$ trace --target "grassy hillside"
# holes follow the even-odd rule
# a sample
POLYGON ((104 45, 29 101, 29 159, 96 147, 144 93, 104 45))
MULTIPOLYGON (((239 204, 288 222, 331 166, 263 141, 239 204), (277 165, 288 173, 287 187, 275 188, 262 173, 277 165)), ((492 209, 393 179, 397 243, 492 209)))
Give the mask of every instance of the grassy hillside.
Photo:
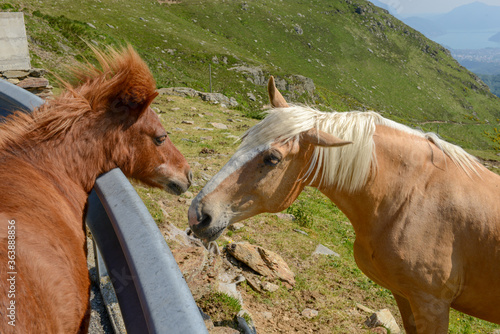
POLYGON ((221 0, 201 1, 187 0, 175 5, 162 4, 152 0, 140 0, 125 3, 114 0, 37 0, 2 0, 3 8, 13 7, 25 11, 33 63, 61 73, 65 71, 60 65, 89 54, 82 39, 98 45, 128 42, 135 46, 150 65, 160 86, 186 86, 205 91, 209 90, 209 63, 212 68, 213 90, 236 98, 247 111, 254 110, 267 101, 262 89, 231 69, 236 65, 259 66, 265 75, 272 74, 279 77, 299 74, 313 79, 316 86, 315 97, 303 96, 297 100, 308 103, 316 103, 335 110, 372 109, 382 112, 389 118, 430 131, 438 132, 444 138, 467 148, 484 150, 494 148, 488 135, 500 121, 500 102, 478 78, 457 63, 446 50, 385 12, 364 0, 317 0, 305 2, 272 0, 254 1, 227 1, 221 0), (250 91, 257 97, 255 103, 247 97, 250 91))

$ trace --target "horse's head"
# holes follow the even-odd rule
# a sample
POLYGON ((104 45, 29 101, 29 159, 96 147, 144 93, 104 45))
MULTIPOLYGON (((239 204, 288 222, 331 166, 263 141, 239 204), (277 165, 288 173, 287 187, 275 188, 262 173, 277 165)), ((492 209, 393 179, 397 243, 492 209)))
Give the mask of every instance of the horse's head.
POLYGON ((150 108, 150 104, 157 95, 155 82, 147 66, 133 49, 129 46, 121 51, 110 50, 106 53, 94 50, 103 70, 97 70, 93 67, 89 66, 77 72, 77 78, 86 83, 78 93, 84 96, 97 116, 95 120, 104 132, 104 153, 108 168, 120 167, 126 176, 137 179, 151 186, 158 187, 175 194, 180 194, 188 189, 192 180, 192 174, 186 159, 171 142, 156 113, 150 108))
MULTIPOLYGON (((216 240, 227 226, 237 221, 242 220, 263 212, 280 212, 289 206, 293 202, 308 183, 310 160, 315 146, 329 147, 342 146, 350 143, 341 140, 334 136, 312 128, 301 132, 286 140, 278 138, 271 142, 249 148, 245 141, 252 141, 252 131, 256 126, 249 131, 241 147, 224 167, 210 180, 192 202, 188 214, 190 227, 200 238, 208 240, 216 240)), ((273 107, 284 108, 289 107, 274 85, 274 81, 271 77, 268 87, 270 99, 273 107)))
POLYGON ((192 173, 188 164, 185 158, 173 144, 169 138, 157 115, 152 109, 148 107, 131 127, 125 131, 130 144, 128 148, 129 155, 128 160, 121 168, 127 176, 137 179, 151 186, 162 188, 171 193, 179 195, 184 192, 190 187, 192 180, 192 173))

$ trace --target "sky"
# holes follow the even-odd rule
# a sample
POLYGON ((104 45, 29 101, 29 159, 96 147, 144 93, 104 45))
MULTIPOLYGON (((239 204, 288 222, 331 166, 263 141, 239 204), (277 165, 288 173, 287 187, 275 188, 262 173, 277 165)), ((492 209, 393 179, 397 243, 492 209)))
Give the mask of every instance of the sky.
POLYGON ((477 2, 481 2, 488 5, 500 6, 500 0, 378 0, 396 9, 398 14, 405 16, 416 14, 442 13, 446 13, 457 7, 470 3, 477 2))

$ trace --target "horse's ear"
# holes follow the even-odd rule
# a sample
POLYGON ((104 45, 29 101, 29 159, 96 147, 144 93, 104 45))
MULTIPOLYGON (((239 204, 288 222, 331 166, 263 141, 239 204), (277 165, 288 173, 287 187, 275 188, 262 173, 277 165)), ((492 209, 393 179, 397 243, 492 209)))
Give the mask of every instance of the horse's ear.
POLYGON ((102 51, 97 49, 89 44, 100 64, 100 68, 89 64, 75 71, 75 77, 81 82, 88 82, 91 87, 89 95, 89 101, 95 110, 108 110, 121 118, 134 122, 144 113, 157 95, 155 81, 148 67, 135 50, 130 45, 118 50, 112 48, 102 51))
POLYGON ((337 147, 347 145, 353 142, 343 140, 335 136, 314 128, 301 133, 301 141, 312 144, 313 145, 325 147, 337 147))
POLYGON ((270 75, 270 78, 268 82, 268 92, 272 108, 285 108, 289 107, 289 106, 286 101, 278 90, 275 85, 274 77, 270 75))
POLYGON ((137 120, 147 109, 159 93, 155 91, 148 96, 144 96, 140 98, 129 96, 122 94, 110 101, 110 108, 112 112, 116 113, 120 113, 122 117, 129 117, 133 121, 137 120))

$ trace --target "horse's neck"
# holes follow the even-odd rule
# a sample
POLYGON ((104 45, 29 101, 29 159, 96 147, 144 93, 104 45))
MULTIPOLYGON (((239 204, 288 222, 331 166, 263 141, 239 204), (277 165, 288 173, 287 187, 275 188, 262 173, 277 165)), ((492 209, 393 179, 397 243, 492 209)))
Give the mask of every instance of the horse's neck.
MULTIPOLYGON (((83 210, 87 199, 88 194, 91 190, 98 175, 102 173, 104 163, 98 148, 89 148, 81 147, 76 143, 69 139, 64 139, 62 142, 54 143, 50 141, 39 143, 32 151, 28 153, 27 159, 32 166, 45 178, 49 180, 68 200, 76 210, 83 210)), ((74 137, 72 136, 65 136, 68 138, 74 137)))
POLYGON ((360 189, 352 193, 346 191, 338 190, 336 186, 319 189, 328 197, 346 214, 356 230, 356 234, 371 233, 373 228, 383 228, 383 221, 389 221, 408 198, 409 195, 416 184, 424 182, 429 166, 430 156, 432 156, 432 166, 446 168, 445 156, 436 148, 423 138, 416 137, 384 126, 378 126, 374 136, 377 164, 376 170, 372 170, 368 182, 360 189))

